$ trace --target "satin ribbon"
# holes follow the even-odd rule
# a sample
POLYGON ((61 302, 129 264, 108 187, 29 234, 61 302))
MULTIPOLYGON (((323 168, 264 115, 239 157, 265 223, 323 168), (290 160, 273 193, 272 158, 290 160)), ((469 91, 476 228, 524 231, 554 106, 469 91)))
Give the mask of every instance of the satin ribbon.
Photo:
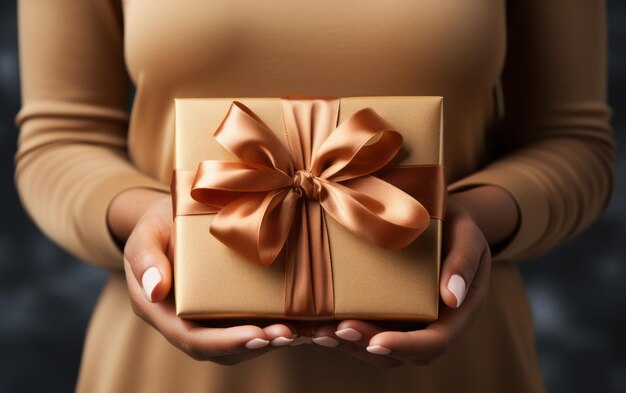
POLYGON ((414 241, 428 226, 432 215, 443 216, 445 190, 442 167, 437 165, 386 167, 402 147, 402 136, 370 107, 355 112, 338 126, 339 97, 286 96, 281 98, 282 110, 288 150, 275 135, 245 104, 234 100, 214 135, 217 141, 241 161, 203 160, 195 171, 173 171, 172 188, 176 215, 193 214, 216 214, 210 225, 210 234, 248 260, 264 266, 270 266, 284 247, 288 263, 286 267, 285 315, 303 317, 332 316, 334 307, 330 250, 324 212, 356 235, 383 248, 400 249, 414 241), (425 196, 432 212, 409 193, 425 196), (399 184, 397 188, 383 178, 399 184))

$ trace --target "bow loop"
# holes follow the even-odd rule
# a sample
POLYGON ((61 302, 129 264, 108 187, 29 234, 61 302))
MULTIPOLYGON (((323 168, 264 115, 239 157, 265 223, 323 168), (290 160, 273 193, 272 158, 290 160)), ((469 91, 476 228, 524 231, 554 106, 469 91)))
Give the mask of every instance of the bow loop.
POLYGON ((336 181, 341 181, 365 175, 374 172, 388 164, 399 151, 403 140, 402 136, 386 121, 371 108, 364 108, 354 113, 338 126, 323 143, 313 160, 310 171, 319 177, 336 181))
POLYGON ((287 238, 294 219, 298 197, 287 189, 281 189, 263 193, 250 193, 229 203, 217 213, 209 228, 210 233, 228 247, 235 250, 246 259, 264 266, 269 266, 276 258, 287 238))
POLYGON ((226 116, 215 132, 214 137, 222 146, 244 162, 251 164, 256 164, 266 168, 279 170, 286 174, 293 174, 294 166, 287 150, 276 136, 257 115, 241 102, 233 101, 226 116))

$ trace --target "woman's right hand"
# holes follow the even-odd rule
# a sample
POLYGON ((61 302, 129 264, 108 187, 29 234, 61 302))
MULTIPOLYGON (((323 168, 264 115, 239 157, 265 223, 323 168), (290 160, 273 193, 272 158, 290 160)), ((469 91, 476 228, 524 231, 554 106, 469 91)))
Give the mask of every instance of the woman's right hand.
MULTIPOLYGON (((172 285, 172 263, 173 258, 172 241, 172 212, 171 199, 168 194, 145 190, 134 190, 127 194, 118 196, 109 213, 109 217, 124 210, 120 206, 137 206, 137 192, 153 192, 152 197, 139 196, 138 199, 148 202, 129 235, 124 248, 124 266, 130 298, 134 312, 146 322, 155 328, 172 344, 196 360, 208 360, 225 365, 232 365, 259 356, 280 346, 289 345, 297 333, 296 326, 278 323, 262 327, 251 324, 221 327, 208 327, 197 322, 182 319, 176 315, 173 297, 170 292, 172 285), (123 198, 133 199, 134 196, 136 201, 124 204, 123 198)), ((114 234, 116 225, 110 225, 114 234)))

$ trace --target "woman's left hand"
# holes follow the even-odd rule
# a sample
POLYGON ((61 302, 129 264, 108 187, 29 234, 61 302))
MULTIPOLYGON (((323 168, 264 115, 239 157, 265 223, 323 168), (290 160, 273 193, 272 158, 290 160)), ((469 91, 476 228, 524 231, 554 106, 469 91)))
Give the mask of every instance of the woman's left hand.
POLYGON ((313 332, 314 337, 313 341, 320 345, 331 347, 347 352, 358 358, 382 367, 395 367, 403 364, 420 365, 427 364, 444 353, 455 340, 467 330, 478 314, 486 300, 489 287, 491 264, 491 255, 488 242, 468 211, 459 202, 449 199, 443 232, 444 259, 441 267, 440 282, 440 294, 444 304, 440 309, 439 318, 422 329, 410 331, 390 330, 383 328, 394 324, 352 319, 319 326, 313 332))

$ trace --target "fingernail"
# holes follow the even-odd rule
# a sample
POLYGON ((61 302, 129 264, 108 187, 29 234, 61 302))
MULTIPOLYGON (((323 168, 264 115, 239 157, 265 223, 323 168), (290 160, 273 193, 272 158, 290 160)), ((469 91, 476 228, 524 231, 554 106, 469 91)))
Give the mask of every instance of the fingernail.
POLYGON ((264 347, 268 345, 270 341, 259 338, 254 338, 246 343, 245 346, 248 349, 256 349, 264 347))
POLYGON ((352 328, 345 328, 335 332, 335 336, 336 335, 341 338, 350 341, 357 341, 361 339, 362 338, 362 334, 358 331, 352 328))
POLYGON ((274 346, 284 346, 289 344, 294 341, 294 339, 281 336, 276 338, 275 338, 271 341, 271 345, 274 346))
POLYGON ((161 273, 160 275, 159 269, 153 266, 149 268, 143 273, 142 278, 142 286, 144 294, 148 301, 153 302, 153 292, 155 288, 162 280, 161 273))
POLYGON ((450 277, 447 287, 453 293, 456 298, 457 302, 456 307, 458 308, 462 303, 464 299, 466 292, 466 284, 463 278, 460 275, 454 274, 450 277))
POLYGON ((320 337, 316 337, 312 338, 312 341, 317 344, 322 346, 329 347, 335 347, 339 345, 339 341, 331 337, 327 336, 324 336, 320 337))
POLYGON ((386 355, 390 353, 391 351, 390 349, 379 345, 372 345, 374 346, 369 346, 366 348, 368 352, 375 354, 384 355, 386 355))
POLYGON ((310 337, 304 336, 302 336, 297 338, 289 345, 294 346, 296 346, 304 344, 310 344, 312 341, 310 337))

